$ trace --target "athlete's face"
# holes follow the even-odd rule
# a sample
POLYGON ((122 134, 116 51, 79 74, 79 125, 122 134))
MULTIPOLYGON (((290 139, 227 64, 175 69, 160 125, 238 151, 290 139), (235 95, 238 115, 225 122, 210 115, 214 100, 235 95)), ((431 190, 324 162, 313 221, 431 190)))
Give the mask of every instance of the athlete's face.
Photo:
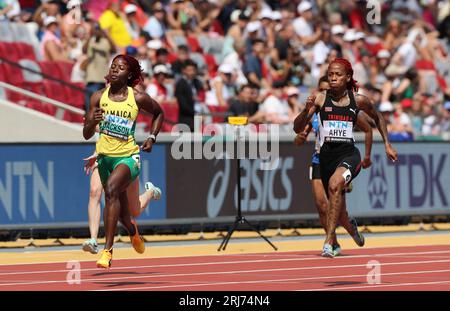
POLYGON ((124 59, 120 58, 116 58, 111 65, 109 72, 109 80, 113 83, 120 83, 127 84, 128 79, 130 75, 127 62, 124 59))
POLYGON ((348 74, 347 73, 345 68, 343 64, 338 63, 332 63, 328 68, 328 80, 330 84, 331 89, 336 89, 345 88, 347 84, 350 80, 350 75, 348 74))

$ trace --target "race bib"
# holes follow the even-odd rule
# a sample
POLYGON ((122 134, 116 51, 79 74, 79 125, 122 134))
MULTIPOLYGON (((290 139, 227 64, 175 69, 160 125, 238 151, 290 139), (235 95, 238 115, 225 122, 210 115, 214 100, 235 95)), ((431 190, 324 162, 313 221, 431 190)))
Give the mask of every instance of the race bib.
POLYGON ((103 121, 100 124, 100 133, 117 138, 123 140, 127 141, 134 123, 132 120, 125 118, 113 115, 106 114, 103 121))
POLYGON ((324 140, 326 142, 354 142, 353 135, 353 122, 347 121, 332 121, 328 120, 323 122, 323 126, 324 140))

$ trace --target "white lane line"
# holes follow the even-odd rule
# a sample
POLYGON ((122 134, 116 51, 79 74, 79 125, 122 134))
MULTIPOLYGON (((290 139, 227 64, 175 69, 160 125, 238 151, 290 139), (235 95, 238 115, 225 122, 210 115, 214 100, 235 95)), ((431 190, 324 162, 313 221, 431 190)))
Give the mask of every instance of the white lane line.
MULTIPOLYGON (((115 260, 131 260, 154 259, 191 258, 196 258, 226 256, 232 257, 234 256, 238 257, 255 256, 268 256, 272 257, 275 254, 280 257, 286 254, 289 256, 300 256, 307 252, 314 252, 314 250, 305 250, 301 251, 286 251, 278 253, 264 253, 226 254, 222 253, 199 255, 185 255, 181 257, 176 255, 163 257, 146 257, 142 258, 130 257, 115 260)), ((448 248, 450 246, 446 244, 420 244, 412 246, 390 246, 364 247, 364 250, 378 250, 387 249, 385 250, 400 248, 408 248, 415 249, 423 247, 431 248, 436 247, 448 248)), ((7 264, 0 263, 0 267, 22 265, 33 265, 65 263, 68 261, 66 260, 58 260, 54 261, 48 261, 28 263, 5 263, 7 264)), ((65 254, 72 252, 80 253, 80 250, 56 250, 54 251, 33 251, 28 253, 45 255, 50 253, 53 254, 61 252, 65 254)), ((96 260, 76 260, 80 262, 91 262, 96 260)), ((348 251, 357 250, 361 250, 361 248, 349 248, 348 251)), ((10 259, 15 259, 19 260, 23 258, 20 254, 19 256, 10 259)), ((152 244, 152 247, 157 248, 163 246, 156 246, 152 244)), ((401 254, 415 254, 414 252, 412 253, 398 253, 401 254)), ((359 255, 351 255, 355 257, 359 255)), ((286 241, 281 243, 287 243, 286 241)))
MULTIPOLYGON (((297 283, 300 281, 321 280, 332 279, 334 280, 342 278, 352 278, 363 277, 365 282, 366 280, 367 274, 362 274, 360 275, 339 275, 319 277, 290 278, 278 279, 269 279, 261 280, 243 281, 221 282, 193 283, 186 282, 183 284, 160 286, 139 287, 114 289, 96 290, 99 291, 118 291, 141 290, 145 289, 147 290, 156 289, 186 287, 216 286, 240 284, 277 283, 286 284, 286 282, 293 282, 297 283)), ((441 273, 450 272, 450 270, 425 270, 423 271, 397 272, 391 273, 382 273, 381 276, 390 276, 410 274, 412 275, 417 274, 437 273, 441 273)), ((320 289, 323 290, 338 290, 345 289, 342 287, 337 287, 337 286, 331 289, 320 289)), ((391 284, 394 286, 400 286, 398 285, 391 284)), ((309 289, 304 291, 310 291, 309 289)))
POLYGON ((432 282, 425 282, 409 283, 387 284, 371 285, 369 284, 365 286, 353 286, 349 287, 329 288, 324 288, 301 290, 297 290, 300 291, 328 291, 337 290, 341 291, 341 290, 362 289, 371 290, 372 288, 389 287, 411 286, 430 285, 450 284, 450 281, 434 281, 432 282))
MULTIPOLYGON (((110 270, 120 270, 133 269, 131 270, 154 268, 179 267, 199 266, 216 265, 255 263, 262 263, 279 262, 319 260, 329 261, 331 259, 321 257, 317 255, 310 255, 314 257, 292 258, 279 258, 269 259, 251 260, 229 261, 209 262, 189 263, 171 264, 149 265, 114 267, 110 268, 110 270)), ((341 260, 358 258, 379 257, 403 256, 439 254, 448 254, 450 251, 429 251, 427 252, 418 252, 396 253, 381 254, 359 255, 355 255, 335 257, 333 260, 341 260)), ((6 272, 1 272, 0 276, 15 275, 44 274, 53 273, 66 273, 73 270, 67 269, 63 269, 61 270, 47 270, 6 272)), ((103 271, 98 268, 82 268, 81 272, 94 271, 103 271)), ((116 261, 122 260, 121 258, 116 261)), ((158 260, 157 258, 153 260, 158 260)))
MULTIPOLYGON (((135 276, 126 276, 107 278, 100 278, 82 279, 81 282, 86 283, 110 281, 117 281, 145 279, 164 278, 164 277, 171 278, 211 275, 224 275, 248 273, 282 272, 289 271, 314 270, 331 269, 347 268, 366 267, 366 263, 362 264, 339 265, 329 266, 320 266, 288 268, 261 269, 253 270, 242 270, 220 271, 185 273, 151 275, 135 276)), ((0 283, 0 286, 34 285, 67 283, 67 281, 64 277, 64 280, 55 280, 25 281, 27 282, 20 281, 9 283, 0 283)), ((418 261, 405 262, 383 263, 383 266, 412 265, 413 264, 441 263, 450 262, 450 258, 449 260, 418 261)), ((10 282, 12 281, 6 280, 4 280, 10 282)))

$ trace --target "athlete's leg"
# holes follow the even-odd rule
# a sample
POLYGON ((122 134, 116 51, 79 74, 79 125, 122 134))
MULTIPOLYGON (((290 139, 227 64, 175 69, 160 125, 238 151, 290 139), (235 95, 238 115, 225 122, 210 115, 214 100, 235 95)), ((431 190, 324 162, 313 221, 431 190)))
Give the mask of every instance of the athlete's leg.
MULTIPOLYGON (((105 236, 106 240, 105 245, 105 249, 108 250, 112 248, 114 242, 114 238, 119 218, 122 214, 120 197, 126 192, 126 188, 131 184, 131 175, 130 168, 124 164, 119 164, 110 175, 104 187, 105 193, 105 205, 104 216, 105 236)), ((131 223, 132 222, 124 220, 123 224, 130 233, 130 234, 134 234, 134 228, 131 223)))
POLYGON ((139 195, 139 176, 131 183, 127 189, 128 207, 132 217, 138 217, 147 206, 152 198, 154 194, 154 190, 152 189, 144 192, 143 194, 139 195))
MULTIPOLYGON (((329 204, 324 187, 321 179, 312 179, 312 186, 313 196, 316 207, 318 211, 319 217, 320 222, 327 235, 327 211, 329 207, 329 204)), ((336 234, 334 234, 332 246, 338 244, 336 234)))
POLYGON ((100 203, 103 190, 103 187, 100 178, 99 173, 96 167, 91 174, 90 183, 90 191, 88 207, 88 218, 90 234, 91 239, 97 239, 100 221, 101 213, 100 203))
POLYGON ((353 227, 351 223, 350 222, 348 214, 346 207, 346 196, 344 193, 341 203, 342 205, 340 210, 339 223, 342 227, 344 227, 347 232, 351 235, 355 234, 354 233, 353 227))
POLYGON ((329 181, 328 190, 328 195, 330 203, 327 215, 327 236, 325 242, 325 244, 333 245, 333 234, 335 234, 337 223, 341 213, 343 196, 342 193, 345 184, 345 180, 343 176, 344 173, 347 169, 344 167, 338 167, 332 176, 329 181))
POLYGON ((90 233, 90 239, 87 239, 82 245, 82 249, 93 254, 97 254, 98 250, 98 245, 97 240, 99 227, 100 223, 101 211, 100 202, 103 189, 102 183, 99 175, 98 168, 94 168, 91 175, 90 182, 90 190, 88 208, 88 221, 90 233))

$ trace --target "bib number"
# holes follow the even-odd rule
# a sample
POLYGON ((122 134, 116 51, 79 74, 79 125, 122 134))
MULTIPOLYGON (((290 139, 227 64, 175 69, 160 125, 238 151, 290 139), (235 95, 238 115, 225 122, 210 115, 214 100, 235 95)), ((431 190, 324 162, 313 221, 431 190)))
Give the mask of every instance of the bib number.
POLYGON ((136 154, 137 155, 132 155, 132 158, 136 163, 139 169, 140 169, 140 164, 141 166, 140 159, 140 155, 136 154))

